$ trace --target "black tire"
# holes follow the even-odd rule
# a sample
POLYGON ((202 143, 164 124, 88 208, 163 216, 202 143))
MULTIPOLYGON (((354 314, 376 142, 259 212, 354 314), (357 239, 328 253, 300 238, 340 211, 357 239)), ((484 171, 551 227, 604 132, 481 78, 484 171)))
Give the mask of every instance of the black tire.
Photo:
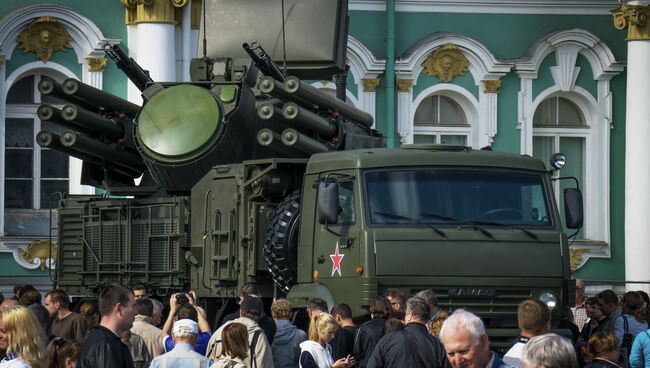
POLYGON ((264 249, 265 257, 272 277, 277 286, 284 292, 288 292, 291 287, 297 283, 297 255, 299 227, 301 212, 300 200, 301 196, 300 190, 296 190, 284 198, 277 208, 274 216, 271 221, 266 234, 264 249))

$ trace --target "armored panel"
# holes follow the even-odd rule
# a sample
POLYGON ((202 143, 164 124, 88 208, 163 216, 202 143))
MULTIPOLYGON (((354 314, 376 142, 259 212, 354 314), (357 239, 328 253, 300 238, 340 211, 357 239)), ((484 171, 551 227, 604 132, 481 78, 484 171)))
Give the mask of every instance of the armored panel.
POLYGON ((169 197, 152 200, 124 199, 104 199, 95 197, 79 200, 71 199, 65 200, 59 214, 59 252, 56 285, 69 291, 73 295, 92 295, 108 284, 115 283, 130 285, 142 281, 158 294, 166 295, 169 291, 185 289, 189 283, 189 268, 185 257, 188 241, 189 200, 185 197, 169 197))

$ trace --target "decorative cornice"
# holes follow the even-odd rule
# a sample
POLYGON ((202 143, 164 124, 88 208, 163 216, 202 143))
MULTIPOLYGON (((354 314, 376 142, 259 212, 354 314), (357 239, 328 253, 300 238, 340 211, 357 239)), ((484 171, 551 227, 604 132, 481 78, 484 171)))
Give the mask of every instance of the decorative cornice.
POLYGON ((191 28, 194 29, 200 29, 201 22, 202 0, 191 0, 191 28))
POLYGON ((647 20, 650 15, 650 5, 629 5, 623 2, 618 9, 612 11, 615 28, 620 30, 628 28, 627 41, 637 40, 650 40, 650 22, 647 20))
POLYGON ((92 58, 88 57, 90 58, 86 58, 87 63, 89 72, 104 72, 105 69, 107 64, 108 59, 104 58, 92 58))
POLYGON ((498 93, 501 85, 501 80, 483 80, 484 88, 484 93, 498 93))
POLYGON ((20 34, 18 38, 19 47, 23 53, 34 52, 41 61, 46 62, 52 59, 52 55, 55 51, 64 50, 67 48, 72 48, 70 41, 73 40, 63 25, 57 22, 56 18, 49 16, 41 16, 30 23, 20 34))
MULTIPOLYGON (((524 14, 591 15, 608 15, 611 9, 618 3, 614 0, 501 0, 497 2, 490 0, 396 0, 396 12, 426 12, 445 13, 524 14)), ((376 11, 386 11, 386 0, 349 0, 349 10, 376 11)))
POLYGON ((397 88, 399 92, 408 92, 411 90, 413 83, 413 79, 397 79, 397 88))
POLYGON ((120 0, 121 5, 125 8, 125 23, 128 25, 133 25, 141 23, 165 23, 177 25, 180 21, 182 15, 178 10, 188 4, 188 0, 120 0))
POLYGON ((380 82, 379 78, 362 78, 363 87, 363 91, 366 92, 375 92, 378 87, 380 83, 380 82))
POLYGON ((538 39, 531 45, 523 57, 517 60, 515 64, 515 71, 521 78, 530 79, 536 79, 540 67, 542 62, 548 55, 565 46, 573 49, 577 49, 582 56, 586 57, 591 67, 594 80, 608 80, 624 71, 624 63, 617 61, 608 46, 592 33, 582 29, 570 29, 553 32, 538 39))

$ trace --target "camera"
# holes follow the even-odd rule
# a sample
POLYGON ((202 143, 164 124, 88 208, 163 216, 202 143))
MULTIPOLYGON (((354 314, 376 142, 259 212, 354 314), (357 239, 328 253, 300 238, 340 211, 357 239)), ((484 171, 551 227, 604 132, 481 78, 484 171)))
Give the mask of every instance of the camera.
POLYGON ((181 306, 187 303, 189 303, 189 298, 187 293, 185 292, 181 292, 176 294, 176 300, 178 305, 181 306))

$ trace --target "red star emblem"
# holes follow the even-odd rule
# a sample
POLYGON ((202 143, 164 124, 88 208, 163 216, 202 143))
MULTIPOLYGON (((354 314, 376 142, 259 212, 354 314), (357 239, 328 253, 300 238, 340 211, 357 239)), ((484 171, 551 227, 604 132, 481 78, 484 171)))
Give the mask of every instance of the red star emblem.
POLYGON ((344 254, 340 254, 339 251, 339 247, 337 242, 335 250, 335 253, 330 255, 330 257, 333 263, 331 276, 333 276, 335 272, 338 272, 339 276, 341 276, 341 263, 344 256, 344 254))

